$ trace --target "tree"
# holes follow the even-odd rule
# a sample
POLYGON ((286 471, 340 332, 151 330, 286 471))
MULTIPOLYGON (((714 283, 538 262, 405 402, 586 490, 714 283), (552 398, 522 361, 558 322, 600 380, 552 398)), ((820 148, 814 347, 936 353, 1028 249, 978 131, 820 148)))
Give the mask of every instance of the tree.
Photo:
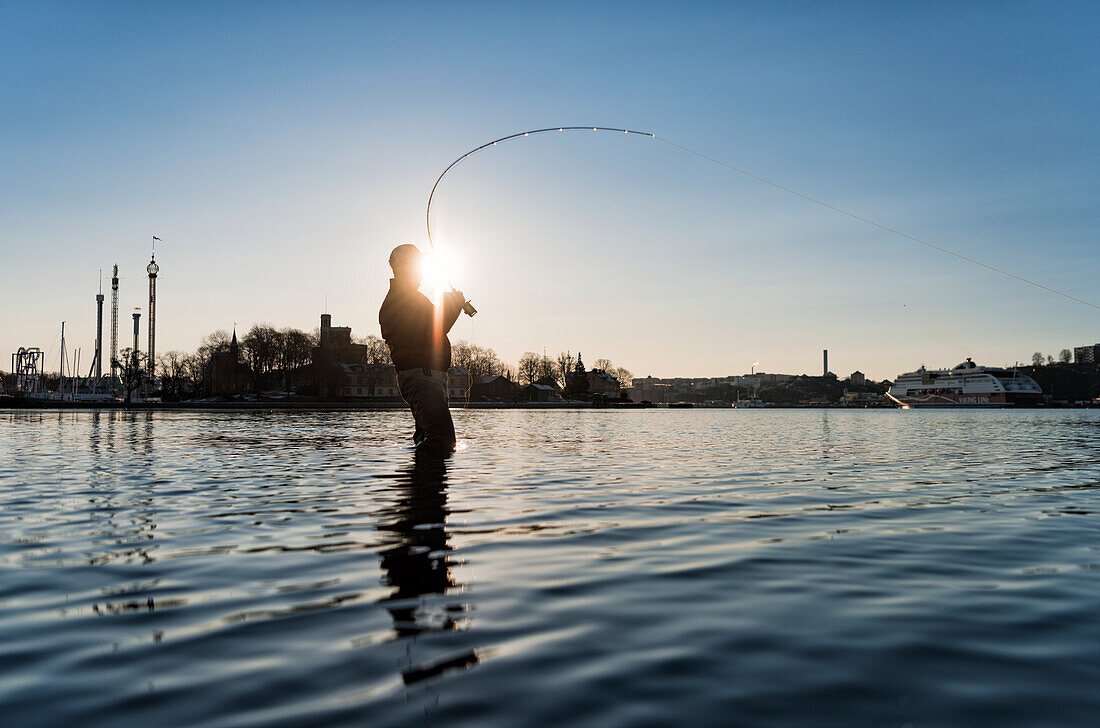
POLYGON ((567 378, 566 391, 574 395, 586 395, 589 390, 589 384, 586 370, 580 352, 578 352, 576 363, 572 374, 567 378))
POLYGON ((547 380, 556 380, 556 362, 545 355, 539 356, 538 367, 538 375, 536 381, 547 380))
POLYGON ((164 353, 158 357, 158 368, 163 390, 171 393, 175 398, 179 400, 186 378, 186 364, 188 355, 180 351, 173 350, 164 353))
POLYGON ((556 361, 557 366, 554 375, 557 380, 559 385, 564 389, 567 383, 567 379, 569 375, 574 369, 576 361, 570 352, 566 351, 559 354, 556 361))
POLYGON ((466 369, 472 378, 494 375, 514 376, 514 371, 502 362, 494 350, 473 345, 467 342, 459 342, 452 346, 452 364, 466 369))
POLYGON ((241 340, 241 348, 252 377, 254 390, 257 394, 263 391, 268 376, 274 369, 278 363, 281 337, 278 331, 273 327, 267 324, 255 324, 241 340))
POLYGON ((1059 354, 1059 361, 1063 363, 1069 363, 1072 359, 1072 354, 1071 350, 1067 349, 1062 349, 1059 354))
POLYGON ((1054 360, 1053 356, 1049 355, 1047 355, 1046 360, 1047 365, 1052 365, 1054 364, 1054 360))
POLYGON ((229 346, 231 339, 230 333, 225 330, 217 330, 204 336, 196 353, 208 360, 213 354, 226 348, 229 346))
POLYGON ((533 352, 526 352, 519 358, 518 371, 518 379, 521 384, 531 384, 539 379, 541 368, 541 357, 537 354, 533 352))
POLYGON ((1042 366, 1044 361, 1044 355, 1040 352, 1034 352, 1032 358, 1033 366, 1038 367, 1042 366))
POLYGON ((120 375, 126 394, 126 402, 132 402, 133 393, 140 389, 142 381, 147 370, 148 357, 145 352, 136 352, 131 348, 126 348, 119 351, 119 358, 116 360, 120 375))
POLYGON ((292 384, 296 383, 299 370, 310 363, 312 359, 312 350, 315 344, 313 337, 303 331, 292 328, 286 328, 278 332, 276 357, 277 361, 277 366, 281 373, 284 391, 289 394, 292 388, 292 384))
POLYGON ((619 382, 621 387, 626 388, 630 388, 632 385, 632 381, 633 377, 632 372, 622 367, 612 368, 610 372, 619 382))
POLYGON ((593 369, 604 371, 610 373, 613 368, 613 364, 611 360, 605 358, 601 358, 594 361, 593 369))
POLYGON ((199 351, 185 358, 184 364, 185 376, 191 390, 195 395, 200 393, 204 390, 206 370, 209 360, 203 356, 199 351))
POLYGON ((380 365, 392 365, 392 361, 388 345, 379 337, 373 335, 369 335, 358 342, 366 346, 365 363, 369 365, 377 364, 380 365))

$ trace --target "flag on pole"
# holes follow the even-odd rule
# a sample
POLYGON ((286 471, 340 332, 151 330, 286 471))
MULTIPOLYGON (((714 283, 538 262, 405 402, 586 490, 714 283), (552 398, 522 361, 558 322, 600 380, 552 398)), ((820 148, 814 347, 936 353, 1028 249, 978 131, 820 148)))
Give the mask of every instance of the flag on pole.
POLYGON ((161 240, 160 238, 156 236, 152 236, 152 239, 155 240, 159 241, 161 240))

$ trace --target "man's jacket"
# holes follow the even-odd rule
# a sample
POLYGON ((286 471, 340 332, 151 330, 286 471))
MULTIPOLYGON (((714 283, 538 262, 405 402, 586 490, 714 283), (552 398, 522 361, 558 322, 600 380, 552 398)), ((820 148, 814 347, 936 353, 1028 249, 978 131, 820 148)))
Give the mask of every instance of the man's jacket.
POLYGON ((442 305, 437 307, 413 285, 391 279, 389 292, 382 304, 379 314, 382 336, 389 347, 396 371, 420 368, 446 371, 450 368, 451 358, 450 344, 447 335, 461 312, 461 304, 456 297, 445 295, 442 305))

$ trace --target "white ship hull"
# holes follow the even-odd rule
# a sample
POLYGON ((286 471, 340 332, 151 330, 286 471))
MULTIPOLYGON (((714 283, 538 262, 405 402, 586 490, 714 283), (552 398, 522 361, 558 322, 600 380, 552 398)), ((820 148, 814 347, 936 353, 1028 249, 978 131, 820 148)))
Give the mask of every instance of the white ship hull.
POLYGON ((889 398, 904 408, 933 407, 968 407, 995 408, 1040 406, 1043 402, 1043 392, 1034 380, 1013 370, 978 366, 969 359, 950 370, 928 370, 924 368, 899 376, 887 394, 889 398))

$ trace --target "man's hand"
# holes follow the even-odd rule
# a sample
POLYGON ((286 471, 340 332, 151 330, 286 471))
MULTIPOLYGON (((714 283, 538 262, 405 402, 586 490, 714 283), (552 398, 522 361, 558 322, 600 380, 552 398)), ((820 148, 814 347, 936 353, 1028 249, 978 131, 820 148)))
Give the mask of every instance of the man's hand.
POLYGON ((455 301, 464 313, 471 317, 477 314, 477 310, 470 302, 466 300, 465 295, 460 291, 453 289, 450 294, 455 297, 455 301))

